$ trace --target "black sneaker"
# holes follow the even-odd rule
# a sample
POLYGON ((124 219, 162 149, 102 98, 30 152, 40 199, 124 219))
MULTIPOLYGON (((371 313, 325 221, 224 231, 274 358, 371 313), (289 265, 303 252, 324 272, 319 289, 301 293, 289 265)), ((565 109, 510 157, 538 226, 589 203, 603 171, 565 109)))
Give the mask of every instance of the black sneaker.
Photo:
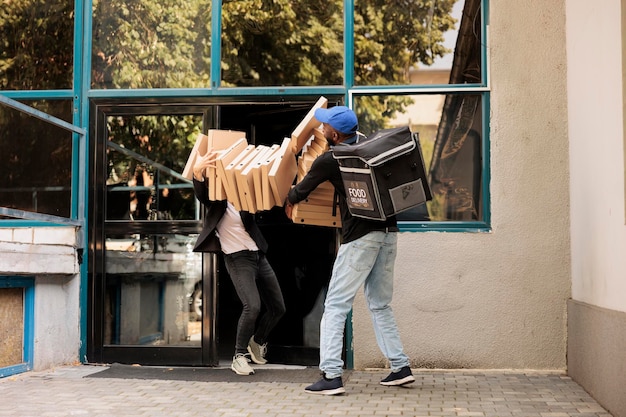
POLYGON ((305 388, 305 392, 313 394, 326 395, 339 395, 345 393, 341 377, 331 378, 333 379, 327 379, 324 375, 319 381, 305 388))
POLYGON ((380 381, 380 385, 391 386, 399 386, 408 384, 413 383, 415 379, 412 374, 411 370, 409 366, 405 366, 396 372, 391 372, 387 377, 380 381))

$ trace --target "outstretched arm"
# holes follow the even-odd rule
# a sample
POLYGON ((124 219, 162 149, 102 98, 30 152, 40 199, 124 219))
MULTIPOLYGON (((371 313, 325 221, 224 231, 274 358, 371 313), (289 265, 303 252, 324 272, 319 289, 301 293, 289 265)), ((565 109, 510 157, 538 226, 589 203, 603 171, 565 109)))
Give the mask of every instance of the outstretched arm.
POLYGON ((205 182, 206 170, 210 167, 215 167, 216 159, 219 154, 217 151, 209 150, 207 154, 197 159, 193 169, 193 182, 195 195, 202 204, 207 205, 211 203, 208 197, 208 185, 206 180, 205 182))

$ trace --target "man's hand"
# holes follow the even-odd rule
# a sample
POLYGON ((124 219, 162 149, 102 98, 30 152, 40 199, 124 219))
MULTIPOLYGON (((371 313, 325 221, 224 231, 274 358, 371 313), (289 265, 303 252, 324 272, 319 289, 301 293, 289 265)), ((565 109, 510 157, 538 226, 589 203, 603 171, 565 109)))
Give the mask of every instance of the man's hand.
POLYGON ((195 179, 199 181, 203 181, 205 177, 206 173, 206 169, 210 167, 215 168, 216 166, 216 160, 221 152, 210 149, 209 150, 206 155, 202 156, 197 159, 193 168, 193 174, 195 179))
POLYGON ((292 218, 293 204, 290 203, 288 199, 285 199, 284 206, 286 216, 290 219, 292 218))

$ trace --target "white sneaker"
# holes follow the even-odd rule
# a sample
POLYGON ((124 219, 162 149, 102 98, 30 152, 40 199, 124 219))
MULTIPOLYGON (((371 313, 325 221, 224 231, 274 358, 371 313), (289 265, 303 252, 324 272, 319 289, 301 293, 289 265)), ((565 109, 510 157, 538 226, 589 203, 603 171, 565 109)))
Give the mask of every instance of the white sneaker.
POLYGON ((265 357, 267 350, 267 343, 260 345, 256 343, 253 336, 249 339, 249 344, 247 349, 251 356, 252 361, 257 364, 267 364, 265 357))
POLYGON ((248 364, 248 360, 244 354, 239 353, 234 356, 231 368, 236 374, 241 375, 250 375, 254 374, 254 369, 248 364))

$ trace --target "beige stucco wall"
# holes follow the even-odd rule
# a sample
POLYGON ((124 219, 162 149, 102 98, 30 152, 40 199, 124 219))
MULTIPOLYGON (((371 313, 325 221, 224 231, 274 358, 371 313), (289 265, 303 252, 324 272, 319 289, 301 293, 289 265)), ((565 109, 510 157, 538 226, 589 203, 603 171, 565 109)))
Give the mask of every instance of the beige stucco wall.
MULTIPOLYGON (((393 306, 407 353, 416 367, 512 369, 566 369, 566 302, 570 296, 569 185, 564 1, 523 0, 519 1, 490 0, 488 51, 491 94, 490 159, 491 233, 400 233, 393 306)), ((369 314, 361 294, 356 300, 353 320, 355 368, 386 365, 376 345, 369 314)))

